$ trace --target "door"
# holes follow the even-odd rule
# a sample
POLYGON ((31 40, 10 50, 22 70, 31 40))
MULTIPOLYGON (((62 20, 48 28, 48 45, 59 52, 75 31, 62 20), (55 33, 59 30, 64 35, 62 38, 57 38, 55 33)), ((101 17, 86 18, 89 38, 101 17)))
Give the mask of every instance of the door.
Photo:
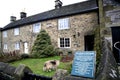
POLYGON ((119 62, 120 64, 120 50, 119 52, 120 48, 120 42, 119 44, 120 40, 120 27, 113 27, 111 28, 112 30, 112 41, 113 53, 115 58, 118 64, 119 62))
POLYGON ((93 51, 94 47, 94 35, 89 35, 85 36, 85 51, 93 51))
POLYGON ((26 41, 24 44, 24 53, 28 54, 28 43, 26 41))

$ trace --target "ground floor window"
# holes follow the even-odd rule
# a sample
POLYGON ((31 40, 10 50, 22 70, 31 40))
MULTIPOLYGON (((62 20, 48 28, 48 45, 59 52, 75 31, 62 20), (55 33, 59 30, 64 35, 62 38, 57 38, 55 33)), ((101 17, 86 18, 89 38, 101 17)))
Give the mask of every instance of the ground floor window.
POLYGON ((70 48, 70 38, 60 38, 59 43, 59 47, 64 48, 70 48))
POLYGON ((20 43, 18 42, 16 43, 15 44, 15 50, 19 50, 20 48, 20 43))
POLYGON ((3 45, 4 50, 5 49, 8 49, 8 47, 6 43, 3 45))

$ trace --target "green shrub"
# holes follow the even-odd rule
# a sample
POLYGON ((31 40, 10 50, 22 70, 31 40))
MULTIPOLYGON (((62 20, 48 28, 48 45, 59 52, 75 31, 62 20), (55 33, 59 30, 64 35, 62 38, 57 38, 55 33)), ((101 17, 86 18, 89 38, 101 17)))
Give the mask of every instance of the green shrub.
POLYGON ((22 59, 29 58, 29 54, 21 54, 21 57, 22 59))
POLYGON ((72 61, 64 64, 64 68, 61 68, 67 70, 69 74, 70 72, 71 74, 72 68, 72 61))
POLYGON ((33 47, 32 49, 32 53, 31 51, 33 57, 39 58, 43 57, 41 58, 52 56, 55 54, 55 48, 51 45, 51 41, 50 37, 46 31, 45 30, 41 30, 39 34, 38 34, 33 47))
POLYGON ((73 52, 70 50, 66 52, 68 52, 68 55, 72 55, 73 52))

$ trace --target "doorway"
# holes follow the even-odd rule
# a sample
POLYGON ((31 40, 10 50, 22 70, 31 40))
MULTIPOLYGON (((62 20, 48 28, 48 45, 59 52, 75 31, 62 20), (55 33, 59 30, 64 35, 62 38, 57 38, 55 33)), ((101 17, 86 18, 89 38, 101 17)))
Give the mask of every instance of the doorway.
POLYGON ((94 35, 89 35, 85 36, 85 51, 93 51, 94 49, 94 35))
POLYGON ((28 54, 28 43, 26 42, 24 42, 24 53, 27 54, 28 54))
POLYGON ((120 40, 120 27, 113 27, 111 28, 112 30, 112 41, 113 53, 117 63, 120 63, 120 50, 119 52, 120 46, 120 42, 119 44, 120 40))

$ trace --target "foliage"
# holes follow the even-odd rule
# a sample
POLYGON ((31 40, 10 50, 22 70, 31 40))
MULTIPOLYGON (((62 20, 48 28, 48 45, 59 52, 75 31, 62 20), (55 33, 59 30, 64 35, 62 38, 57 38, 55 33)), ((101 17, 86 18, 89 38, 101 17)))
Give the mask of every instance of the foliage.
POLYGON ((100 62, 102 52, 101 54, 101 42, 100 31, 100 27, 98 25, 95 30, 95 37, 94 42, 95 40, 94 49, 95 50, 97 54, 96 55, 96 69, 97 67, 96 71, 98 68, 98 66, 100 62))
POLYGON ((24 53, 25 54, 21 54, 21 57, 22 59, 29 58, 29 55, 24 53))
POLYGON ((68 52, 68 55, 72 55, 73 53, 70 49, 68 52))
POLYGON ((0 53, 0 61, 3 62, 9 62, 21 59, 20 55, 20 51, 18 50, 14 50, 16 51, 4 52, 0 53))
MULTIPOLYGON (((43 67, 44 63, 45 62, 49 60, 54 60, 52 59, 56 60, 60 60, 61 57, 57 56, 53 56, 55 57, 44 58, 40 59, 35 59, 31 58, 33 59, 27 58, 29 59, 23 59, 19 61, 11 62, 10 64, 17 67, 18 66, 21 64, 24 64, 30 68, 33 72, 34 73, 40 75, 42 75, 52 77, 54 75, 55 71, 47 72, 43 71, 43 67)), ((68 65, 67 64, 69 63, 64 63, 60 62, 60 66, 59 64, 58 69, 67 69, 68 65)))
POLYGON ((48 32, 47 34, 45 30, 41 30, 39 34, 38 34, 33 47, 32 50, 32 52, 31 52, 34 57, 40 58, 43 57, 41 58, 46 57, 53 56, 55 54, 55 50, 51 43, 51 40, 49 34, 48 36, 48 32))
POLYGON ((2 52, 0 52, 0 58, 4 57, 2 52))
POLYGON ((68 71, 68 73, 71 73, 72 67, 72 61, 70 62, 60 63, 64 65, 64 66, 58 68, 60 68, 68 71))

